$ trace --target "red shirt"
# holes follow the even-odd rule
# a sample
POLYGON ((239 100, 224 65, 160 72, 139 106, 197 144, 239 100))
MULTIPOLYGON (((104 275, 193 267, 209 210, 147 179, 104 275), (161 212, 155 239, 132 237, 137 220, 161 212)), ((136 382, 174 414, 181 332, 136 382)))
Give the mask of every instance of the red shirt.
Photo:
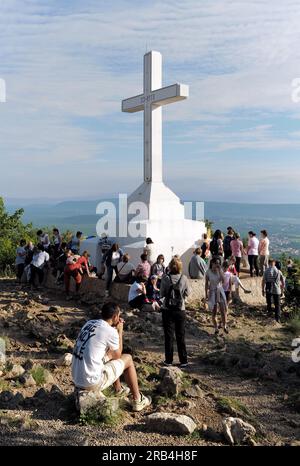
POLYGON ((88 268, 88 263, 87 259, 83 256, 82 256, 77 260, 77 264, 79 264, 85 268, 87 271, 89 267, 88 268))

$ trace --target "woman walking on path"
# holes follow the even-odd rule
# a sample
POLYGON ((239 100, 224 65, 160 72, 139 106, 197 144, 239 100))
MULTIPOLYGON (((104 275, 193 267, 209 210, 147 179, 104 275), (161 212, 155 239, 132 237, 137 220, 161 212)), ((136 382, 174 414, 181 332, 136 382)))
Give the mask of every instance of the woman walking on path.
POLYGON ((210 263, 210 267, 206 274, 205 289, 205 293, 209 308, 212 312, 212 320, 214 325, 215 331, 215 335, 219 335, 219 331, 217 317, 218 308, 220 309, 223 328, 225 333, 228 333, 227 322, 227 301, 223 286, 225 282, 225 277, 221 267, 221 263, 217 258, 213 258, 210 263))

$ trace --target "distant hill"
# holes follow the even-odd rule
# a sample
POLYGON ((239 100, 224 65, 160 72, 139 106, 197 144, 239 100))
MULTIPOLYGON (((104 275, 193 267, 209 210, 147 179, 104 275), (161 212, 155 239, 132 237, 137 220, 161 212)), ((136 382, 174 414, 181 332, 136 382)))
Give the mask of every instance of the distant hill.
MULTIPOLYGON (((213 226, 225 231, 228 226, 233 226, 244 237, 250 229, 256 231, 258 235, 262 228, 269 230, 273 244, 274 249, 276 253, 283 251, 289 254, 300 256, 300 204, 256 204, 205 202, 205 218, 213 221, 213 226)), ((31 222, 37 227, 48 226, 56 226, 62 230, 81 230, 86 235, 94 235, 96 224, 100 217, 96 213, 96 207, 101 200, 87 200, 85 201, 66 201, 54 204, 39 204, 35 203, 25 206, 24 221, 31 222)), ((7 203, 7 210, 11 212, 22 206, 21 200, 17 203, 7 203)), ((117 198, 104 199, 113 203, 118 210, 117 198)))

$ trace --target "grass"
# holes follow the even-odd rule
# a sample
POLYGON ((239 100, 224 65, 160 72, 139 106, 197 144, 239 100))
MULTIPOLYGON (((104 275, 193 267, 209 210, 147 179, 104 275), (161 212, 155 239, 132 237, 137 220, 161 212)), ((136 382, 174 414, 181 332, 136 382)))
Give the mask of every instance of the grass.
POLYGON ((103 404, 100 404, 87 410, 85 413, 80 415, 79 421, 81 425, 99 426, 100 425, 110 427, 116 426, 120 423, 123 418, 123 412, 120 408, 114 411, 112 407, 112 399, 107 398, 103 404))
POLYGON ((10 387, 9 383, 5 380, 0 380, 0 392, 9 390, 10 388, 10 387))
POLYGON ((300 311, 298 311, 287 323, 287 329, 292 333, 297 336, 300 335, 300 311))
POLYGON ((26 416, 24 417, 20 416, 16 416, 10 413, 4 412, 5 411, 0 411, 0 423, 8 426, 14 428, 19 428, 30 430, 38 427, 38 426, 37 422, 30 417, 26 416))
POLYGON ((248 416, 252 416, 248 408, 239 401, 235 399, 227 397, 223 397, 221 396, 217 398, 217 405, 220 410, 232 415, 233 414, 243 414, 248 416))
POLYGON ((35 366, 30 372, 35 381, 38 386, 44 385, 46 381, 46 369, 45 369, 41 366, 35 366))

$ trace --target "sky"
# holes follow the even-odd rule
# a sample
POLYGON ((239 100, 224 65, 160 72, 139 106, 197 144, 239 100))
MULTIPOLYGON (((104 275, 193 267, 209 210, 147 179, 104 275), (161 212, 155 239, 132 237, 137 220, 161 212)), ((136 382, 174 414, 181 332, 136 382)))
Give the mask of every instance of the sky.
POLYGON ((300 103, 292 99, 293 80, 300 77, 300 5, 298 0, 166 0, 157 2, 148 0, 71 0, 38 1, 34 0, 0 0, 0 79, 6 83, 6 102, 0 102, 0 194, 6 198, 38 199, 95 199, 132 191, 143 181, 143 113, 130 114, 121 112, 121 100, 142 93, 143 56, 146 51, 159 50, 163 57, 163 86, 179 82, 190 85, 189 99, 163 107, 163 152, 164 180, 181 198, 206 201, 300 203, 300 103))

